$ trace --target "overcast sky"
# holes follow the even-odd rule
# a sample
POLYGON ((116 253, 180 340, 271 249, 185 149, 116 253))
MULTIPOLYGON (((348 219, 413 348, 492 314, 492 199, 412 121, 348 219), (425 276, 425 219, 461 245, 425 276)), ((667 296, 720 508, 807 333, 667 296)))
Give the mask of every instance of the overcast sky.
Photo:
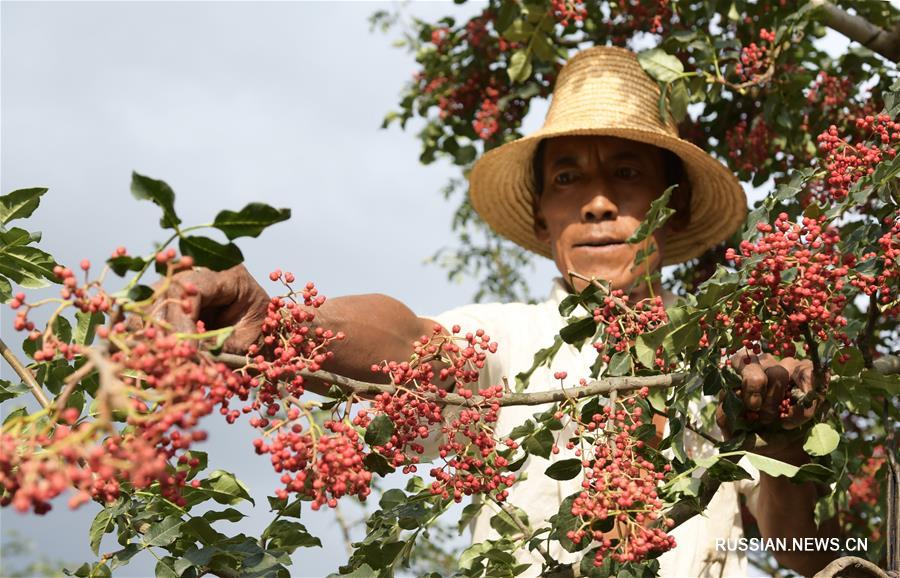
MULTIPOLYGON (((392 5, 372 3, 59 3, 3 1, 0 5, 2 72, 0 95, 0 192, 42 185, 51 189, 27 227, 43 231, 43 247, 65 264, 88 258, 100 263, 118 244, 143 254, 161 237, 156 206, 134 200, 128 192, 131 170, 168 181, 177 194, 176 208, 186 224, 207 222, 222 208, 238 209, 252 200, 292 209, 294 217, 257 238, 239 240, 251 272, 261 280, 275 267, 294 271, 300 279, 314 280, 326 296, 380 291, 398 298, 420 314, 436 313, 468 302, 475 291, 474 283, 450 284, 439 266, 423 266, 423 260, 450 241, 449 223, 453 208, 437 191, 458 171, 446 164, 421 166, 415 130, 378 129, 384 114, 395 107, 400 90, 416 69, 412 55, 390 46, 393 37, 369 32, 367 18, 373 11, 392 5)), ((13 528, 32 540, 46 556, 73 562, 92 560, 86 530, 98 508, 93 503, 71 514, 62 502, 47 517, 19 516, 7 508, 0 511, 3 533, 13 528)), ((213 416, 208 419, 210 463, 237 473, 260 496, 279 485, 266 460, 254 455, 249 444, 252 432, 244 423, 226 428, 213 416)), ((294 576, 321 576, 335 570, 345 554, 332 514, 307 512, 304 521, 325 543, 325 553, 301 549, 295 557, 294 576)), ((446 14, 472 14, 478 7, 422 2, 411 5, 410 12, 431 20, 446 14)), ((534 295, 545 295, 555 268, 544 259, 529 275, 534 295)), ((258 534, 269 520, 263 500, 238 530, 258 534)), ((137 559, 115 575, 140 577, 152 574, 152 557, 137 559)), ((11 314, 3 308, 0 328, 9 336, 11 314)), ((532 129, 541 121, 539 109, 527 122, 532 129)), ((117 546, 108 538, 100 548, 109 552, 117 546)))

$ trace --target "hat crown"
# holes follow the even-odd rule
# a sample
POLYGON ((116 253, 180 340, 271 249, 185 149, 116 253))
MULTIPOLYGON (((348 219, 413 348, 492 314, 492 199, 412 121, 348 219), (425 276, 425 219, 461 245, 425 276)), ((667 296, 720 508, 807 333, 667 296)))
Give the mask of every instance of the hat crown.
POLYGON ((663 123, 659 110, 660 86, 643 70, 634 52, 616 47, 594 47, 578 53, 563 67, 555 85, 552 99, 544 124, 544 130, 611 129, 627 126, 678 137, 678 130, 670 114, 666 115, 668 122, 663 123))

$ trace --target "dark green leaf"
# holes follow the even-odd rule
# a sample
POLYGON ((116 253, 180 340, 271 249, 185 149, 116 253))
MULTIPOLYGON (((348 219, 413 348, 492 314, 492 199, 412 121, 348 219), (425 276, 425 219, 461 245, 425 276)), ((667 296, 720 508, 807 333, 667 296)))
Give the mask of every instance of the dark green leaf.
POLYGON ((276 223, 288 220, 292 214, 290 209, 278 209, 262 203, 250 203, 238 212, 223 210, 215 218, 213 226, 223 232, 229 240, 244 236, 251 237, 256 237, 266 228, 276 223))
POLYGON ((31 188, 27 189, 20 189, 5 195, 0 196, 0 225, 5 225, 11 221, 16 219, 20 219, 29 217, 39 205, 41 196, 47 192, 48 188, 31 188))
POLYGON ((166 556, 165 558, 159 559, 155 567, 155 577, 158 578, 180 578, 179 577, 174 568, 175 561, 172 557, 166 556))
POLYGON ((573 458, 558 461, 554 463, 546 469, 545 474, 549 477, 556 480, 568 480, 573 479, 581 473, 582 467, 582 463, 580 459, 573 458))
POLYGON ((542 429, 525 440, 523 447, 530 453, 548 459, 551 454, 552 448, 554 441, 552 433, 549 429, 542 429))
POLYGON ((373 452, 365 456, 364 463, 366 469, 381 476, 385 476, 395 471, 388 460, 380 454, 373 452))
POLYGON ((96 328, 103 323, 105 316, 101 313, 97 312, 93 313, 87 312, 77 311, 75 315, 77 322, 74 338, 76 343, 80 345, 88 345, 92 343, 95 335, 96 328))
POLYGON ((386 444, 391 438, 394 432, 394 425, 390 418, 384 414, 378 414, 371 422, 366 429, 365 438, 366 443, 372 446, 380 446, 386 444))
POLYGON ((244 514, 233 508, 226 508, 225 510, 219 511, 210 511, 203 514, 203 517, 210 523, 217 521, 224 520, 231 522, 236 522, 244 518, 244 514))
POLYGON ((118 276, 123 276, 129 271, 141 271, 145 266, 147 262, 145 259, 135 256, 119 256, 115 257, 111 257, 106 261, 111 270, 118 276))
POLYGON ((0 402, 2 402, 19 396, 25 393, 29 392, 29 387, 23 383, 15 384, 5 380, 0 379, 0 402))
POLYGON ((222 244, 207 237, 195 236, 185 236, 180 238, 179 245, 181 252, 194 258, 195 266, 207 267, 215 271, 225 270, 243 262, 243 256, 239 248, 232 243, 222 244))
POLYGON ((672 192, 677 185, 672 185, 665 190, 661 196, 652 202, 646 216, 637 229, 625 242, 632 243, 642 242, 654 232, 663 226, 667 221, 676 211, 668 206, 672 192))
POLYGON ((570 323, 561 329, 559 334, 563 341, 570 344, 574 344, 589 338, 596 332, 597 325, 592 316, 587 316, 570 323))
POLYGON ((113 531, 114 523, 114 517, 112 509, 104 508, 94 518, 89 529, 90 546, 95 555, 99 555, 99 546, 104 534, 113 531))
POLYGON ((255 504, 246 486, 231 473, 220 470, 216 470, 210 474, 207 480, 204 480, 201 485, 216 502, 229 505, 233 505, 243 500, 249 501, 251 504, 255 504))
POLYGON ((615 353, 612 357, 611 356, 607 372, 608 375, 613 377, 631 374, 633 370, 632 359, 630 352, 626 350, 615 353))
POLYGON ((166 183, 160 180, 156 180, 133 172, 132 176, 131 189, 132 195, 139 200, 150 200, 162 209, 163 215, 160 221, 160 225, 164 228, 176 228, 182 222, 175 213, 174 204, 175 197, 174 192, 166 183))
POLYGON ((161 521, 151 525, 143 537, 143 542, 149 546, 167 546, 173 542, 181 536, 181 527, 183 523, 180 517, 174 516, 170 516, 165 518, 161 521))
POLYGON ((285 552, 289 554, 294 552, 297 548, 304 547, 322 547, 321 541, 317 537, 310 535, 303 524, 287 520, 274 520, 263 533, 262 538, 270 540, 267 548, 270 550, 276 550, 285 552))

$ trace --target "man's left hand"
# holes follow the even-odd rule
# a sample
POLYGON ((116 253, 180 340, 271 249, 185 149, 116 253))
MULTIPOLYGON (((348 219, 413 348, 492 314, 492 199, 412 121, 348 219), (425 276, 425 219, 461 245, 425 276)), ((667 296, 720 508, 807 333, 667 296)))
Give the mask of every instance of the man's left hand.
MULTIPOLYGON (((754 414, 761 425, 769 432, 757 432, 766 443, 761 448, 758 444, 753 452, 777 459, 795 461, 802 450, 800 438, 789 431, 777 433, 778 429, 795 430, 813 418, 822 399, 817 399, 805 409, 793 403, 785 416, 781 416, 782 401, 790 390, 795 387, 806 393, 814 390, 813 365, 810 360, 800 360, 790 357, 779 360, 768 354, 757 355, 741 350, 731 358, 731 366, 741 377, 741 386, 735 392, 743 401, 745 412, 754 414)), ((731 438, 724 409, 725 391, 719 393, 719 403, 716 410, 716 421, 726 439, 731 438)))

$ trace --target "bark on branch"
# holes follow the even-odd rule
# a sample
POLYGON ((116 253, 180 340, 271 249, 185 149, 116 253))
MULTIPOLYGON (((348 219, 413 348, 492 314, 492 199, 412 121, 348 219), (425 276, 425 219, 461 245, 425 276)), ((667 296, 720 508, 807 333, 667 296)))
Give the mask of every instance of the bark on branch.
POLYGON ((811 4, 819 9, 822 23, 847 37, 852 41, 857 42, 893 62, 900 62, 900 22, 890 30, 886 30, 857 15, 851 14, 827 0, 811 0, 811 4))

